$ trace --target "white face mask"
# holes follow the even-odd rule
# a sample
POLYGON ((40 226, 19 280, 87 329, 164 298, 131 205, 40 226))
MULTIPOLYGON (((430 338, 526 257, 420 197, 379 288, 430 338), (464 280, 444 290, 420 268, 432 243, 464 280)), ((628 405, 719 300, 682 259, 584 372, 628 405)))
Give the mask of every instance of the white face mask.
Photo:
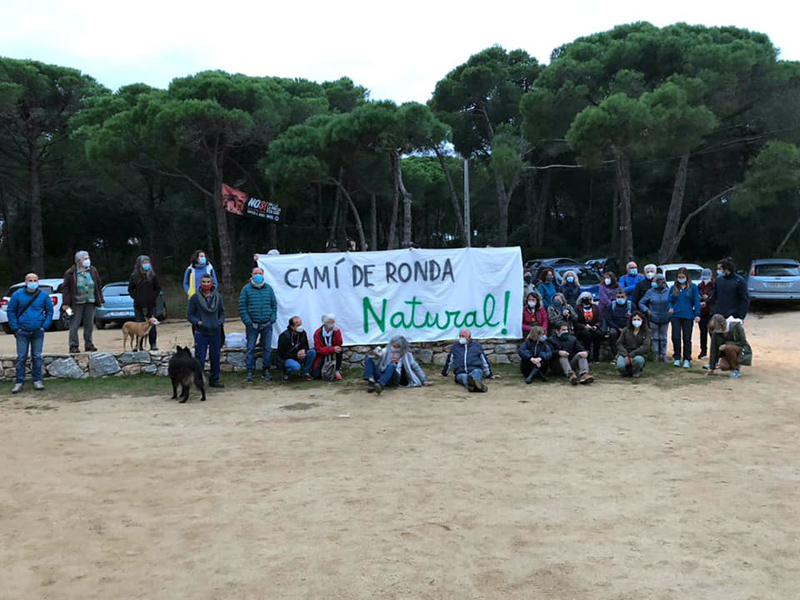
POLYGON ((332 323, 325 323, 324 325, 324 329, 329 332, 333 330, 334 328, 334 324, 332 323))
POLYGON ((467 343, 467 338, 463 337, 459 337, 459 343, 462 345, 466 345, 467 343))
POLYGON ((655 274, 655 272, 649 271, 650 272, 646 272, 646 277, 648 280, 652 280, 654 278, 655 274))
POLYGON ((642 321, 640 320, 634 320, 633 319, 632 324, 635 328, 637 328, 641 327, 642 323, 642 321))
POLYGON ((528 301, 527 303, 528 307, 533 308, 536 306, 536 302, 534 301, 528 301))
POLYGON ((301 326, 296 327, 296 332, 301 333, 304 331, 302 324, 301 326))
POLYGON ((611 279, 609 278, 605 278, 604 282, 606 286, 610 286, 611 284, 611 279))
POLYGON ((83 260, 82 265, 84 268, 88 268, 91 266, 91 262, 90 259, 86 258, 88 259, 83 260))

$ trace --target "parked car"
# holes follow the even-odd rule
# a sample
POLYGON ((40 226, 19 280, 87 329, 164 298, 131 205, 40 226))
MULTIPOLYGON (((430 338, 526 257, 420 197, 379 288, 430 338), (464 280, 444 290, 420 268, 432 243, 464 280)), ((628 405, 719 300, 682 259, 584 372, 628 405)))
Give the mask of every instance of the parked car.
POLYGON ((752 300, 800 300, 800 262, 790 259, 759 259, 752 261, 747 279, 748 291, 752 300))
POLYGON ((699 283, 703 268, 701 265, 690 263, 671 263, 669 264, 659 265, 657 268, 657 272, 664 274, 668 286, 672 286, 674 283, 677 276, 677 271, 681 268, 686 268, 693 283, 699 283))
MULTIPOLYGON (((56 279, 39 279, 41 291, 50 295, 54 308, 53 325, 50 327, 56 330, 63 330, 68 328, 69 324, 68 316, 63 312, 62 307, 63 302, 61 290, 63 282, 62 278, 56 279)), ((5 295, 0 301, 0 326, 6 334, 12 334, 8 321, 7 308, 12 294, 26 285, 24 281, 11 286, 5 295)))
POLYGON ((555 269, 555 267, 563 265, 577 265, 582 264, 575 260, 570 258, 562 257, 560 258, 541 258, 529 260, 524 263, 524 268, 530 270, 533 274, 535 279, 539 279, 539 274, 543 268, 547 267, 555 269))
POLYGON ((622 275, 619 270, 618 258, 614 257, 604 257, 600 258, 595 258, 586 261, 586 264, 595 269, 601 274, 610 271, 618 275, 622 275))
MULTIPOLYGON (((95 324, 98 329, 104 329, 109 323, 116 322, 120 324, 135 319, 135 313, 133 300, 128 293, 128 282, 115 282, 104 285, 103 290, 105 302, 103 306, 95 310, 95 324)), ((157 298, 155 316, 161 322, 167 318, 167 307, 162 290, 157 298)))
POLYGON ((594 299, 599 299, 599 293, 600 277, 595 269, 587 264, 577 264, 573 265, 563 265, 554 267, 554 272, 557 283, 560 287, 563 283, 563 279, 566 272, 570 271, 574 271, 580 281, 581 292, 590 292, 594 299))

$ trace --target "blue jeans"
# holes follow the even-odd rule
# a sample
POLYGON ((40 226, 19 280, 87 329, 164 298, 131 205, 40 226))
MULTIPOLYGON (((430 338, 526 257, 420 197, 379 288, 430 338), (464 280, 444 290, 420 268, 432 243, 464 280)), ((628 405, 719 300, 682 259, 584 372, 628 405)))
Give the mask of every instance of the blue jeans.
POLYGON ((400 375, 397 371, 396 364, 392 363, 388 364, 385 370, 380 372, 372 356, 368 356, 365 360, 365 369, 363 379, 368 380, 374 380, 383 387, 394 387, 399 385, 400 379, 400 375))
POLYGON ((15 335, 17 347, 16 383, 24 383, 26 376, 26 366, 29 348, 32 360, 32 380, 35 382, 42 381, 42 367, 43 363, 42 354, 44 338, 44 332, 40 330, 39 331, 29 332, 18 330, 15 335))
POLYGON ((658 324, 651 321, 650 326, 652 333, 652 346, 657 358, 658 359, 666 357, 667 353, 669 323, 658 324))
POLYGON ((255 350, 260 334, 260 345, 262 352, 262 364, 264 372, 268 371, 271 364, 271 349, 270 345, 272 333, 272 323, 267 325, 263 325, 259 328, 251 325, 246 327, 246 368, 249 373, 253 373, 255 369, 255 350))
POLYGON ((302 361, 302 364, 296 360, 290 359, 285 360, 284 365, 284 370, 287 375, 290 375, 294 373, 300 372, 304 375, 310 373, 314 361, 316 357, 316 352, 313 348, 306 351, 305 357, 302 361))
MULTIPOLYGON (((632 361, 632 373, 638 373, 642 371, 644 367, 645 362, 645 358, 642 356, 636 356, 631 359, 632 361)), ((627 371, 627 366, 625 358, 626 357, 620 356, 617 357, 616 366, 617 370, 622 374, 625 374, 627 371)))
POLYGON ((207 333, 203 332, 198 329, 195 333, 195 358, 201 363, 201 368, 205 368, 206 355, 210 355, 210 362, 211 366, 210 371, 209 382, 215 382, 220 380, 221 336, 220 329, 213 333, 207 333))
POLYGON ((457 374, 455 377, 456 382, 462 385, 467 388, 469 388, 468 379, 468 375, 471 375, 474 380, 478 381, 483 379, 483 373, 482 369, 474 369, 466 373, 457 374))

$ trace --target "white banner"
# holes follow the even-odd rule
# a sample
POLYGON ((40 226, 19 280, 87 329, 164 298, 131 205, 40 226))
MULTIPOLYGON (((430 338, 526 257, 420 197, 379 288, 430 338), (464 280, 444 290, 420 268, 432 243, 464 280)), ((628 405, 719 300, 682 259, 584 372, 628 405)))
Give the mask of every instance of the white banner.
POLYGON ((322 314, 333 313, 343 333, 345 344, 385 344, 393 335, 404 335, 411 341, 433 341, 456 338, 460 329, 469 328, 474 338, 522 338, 522 268, 521 251, 517 246, 509 248, 419 249, 369 252, 300 254, 275 256, 259 255, 258 264, 264 269, 265 279, 274 289, 278 304, 278 322, 273 329, 274 339, 287 326, 289 318, 296 315, 302 318, 311 343, 313 332, 320 326, 322 314))

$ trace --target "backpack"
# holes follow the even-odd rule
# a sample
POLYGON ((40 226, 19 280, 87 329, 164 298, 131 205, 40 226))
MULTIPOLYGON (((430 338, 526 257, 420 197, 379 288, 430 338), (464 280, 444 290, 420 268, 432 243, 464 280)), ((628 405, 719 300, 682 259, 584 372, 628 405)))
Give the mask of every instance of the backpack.
POLYGON ((336 362, 335 355, 331 354, 325 356, 323 363, 321 367, 321 379, 325 381, 333 381, 335 376, 336 368, 336 362))

